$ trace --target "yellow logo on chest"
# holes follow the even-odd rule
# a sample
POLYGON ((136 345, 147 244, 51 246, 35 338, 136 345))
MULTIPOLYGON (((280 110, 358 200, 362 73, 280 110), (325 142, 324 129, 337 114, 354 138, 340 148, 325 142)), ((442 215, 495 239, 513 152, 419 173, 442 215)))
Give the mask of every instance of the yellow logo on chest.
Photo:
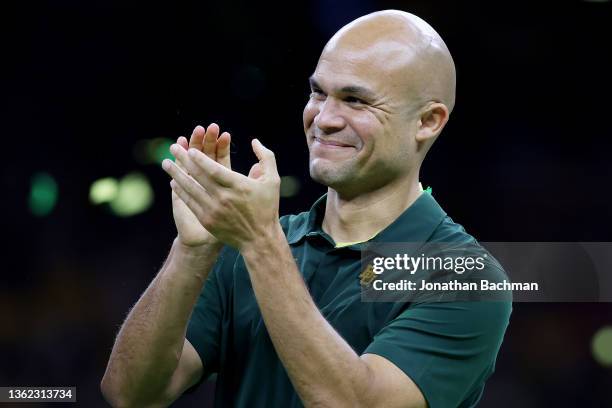
POLYGON ((360 284, 363 286, 367 286, 368 285, 373 281, 376 276, 376 274, 374 273, 372 265, 368 265, 361 273, 359 276, 360 280, 360 284))

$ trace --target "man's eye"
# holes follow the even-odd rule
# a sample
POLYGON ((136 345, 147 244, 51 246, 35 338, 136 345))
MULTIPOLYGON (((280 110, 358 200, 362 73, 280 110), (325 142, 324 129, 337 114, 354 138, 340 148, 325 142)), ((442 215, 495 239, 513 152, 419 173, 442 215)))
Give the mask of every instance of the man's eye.
POLYGON ((363 104, 367 103, 361 99, 354 97, 346 97, 345 100, 345 102, 352 103, 363 104))
POLYGON ((310 97, 316 97, 318 98, 326 96, 325 95, 321 90, 317 89, 312 89, 310 97))

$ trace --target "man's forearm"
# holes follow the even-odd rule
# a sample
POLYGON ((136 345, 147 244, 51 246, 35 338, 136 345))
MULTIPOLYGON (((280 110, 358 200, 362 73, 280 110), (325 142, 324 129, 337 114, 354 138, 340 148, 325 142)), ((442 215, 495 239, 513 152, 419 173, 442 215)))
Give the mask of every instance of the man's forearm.
POLYGON ((255 244, 243 248, 242 253, 249 271, 253 288, 268 331, 278 354, 305 406, 359 406, 367 387, 369 374, 368 367, 326 320, 321 314, 309 293, 281 230, 255 244))
POLYGON ((106 396, 124 401, 132 401, 136 398, 143 403, 158 397, 155 393, 164 389, 177 366, 183 348, 187 322, 208 275, 219 253, 219 245, 201 248, 196 252, 184 246, 176 239, 164 265, 130 312, 122 326, 116 339, 102 383, 102 388, 106 396))

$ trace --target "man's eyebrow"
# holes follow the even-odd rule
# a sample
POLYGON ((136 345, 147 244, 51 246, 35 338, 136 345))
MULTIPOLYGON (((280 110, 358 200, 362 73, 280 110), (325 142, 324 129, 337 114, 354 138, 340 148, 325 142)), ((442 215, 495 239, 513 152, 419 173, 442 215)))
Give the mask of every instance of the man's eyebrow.
MULTIPOLYGON (((355 85, 351 85, 340 88, 339 92, 343 94, 347 94, 365 99, 374 99, 375 93, 367 88, 361 86, 355 85)), ((311 88, 322 89, 322 88, 312 75, 309 79, 309 83, 311 88)))
POLYGON ((340 89, 341 93, 359 97, 366 99, 373 99, 375 95, 373 91, 364 87, 360 86, 352 85, 354 86, 346 86, 340 89))

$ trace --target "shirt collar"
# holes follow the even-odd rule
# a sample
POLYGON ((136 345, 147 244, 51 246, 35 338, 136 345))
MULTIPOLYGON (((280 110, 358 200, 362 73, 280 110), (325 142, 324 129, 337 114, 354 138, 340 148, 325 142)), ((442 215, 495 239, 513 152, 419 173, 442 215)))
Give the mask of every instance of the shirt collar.
POLYGON ((306 216, 305 222, 302 223, 295 228, 290 228, 287 235, 288 244, 294 244, 302 240, 306 236, 325 234, 325 233, 322 229, 322 223, 326 204, 327 192, 324 195, 317 199, 310 209, 306 216))
MULTIPOLYGON (((405 210, 398 218, 374 237, 370 242, 427 242, 435 230, 445 217, 447 215, 430 193, 423 192, 412 205, 405 210)), ((305 221, 295 228, 290 228, 287 235, 288 244, 296 244, 307 236, 321 235, 330 239, 322 229, 322 222, 325 211, 327 193, 316 200, 307 214, 305 221)))

